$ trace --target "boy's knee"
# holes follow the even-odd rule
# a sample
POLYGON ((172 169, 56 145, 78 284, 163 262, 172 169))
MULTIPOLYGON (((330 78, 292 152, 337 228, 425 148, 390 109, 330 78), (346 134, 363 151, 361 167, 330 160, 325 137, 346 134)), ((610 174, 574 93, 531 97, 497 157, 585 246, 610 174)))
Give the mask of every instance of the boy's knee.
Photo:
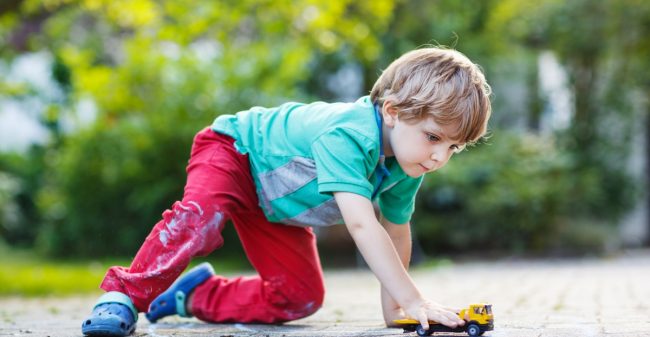
POLYGON ((288 315, 290 319, 296 319, 306 317, 316 312, 322 306, 324 297, 324 291, 318 292, 313 289, 309 289, 308 291, 294 293, 289 296, 289 303, 285 311, 288 315))
POLYGON ((271 299, 274 305, 281 309, 285 320, 293 320, 309 316, 317 311, 322 306, 324 298, 324 287, 320 284, 316 284, 309 286, 303 286, 295 288, 284 287, 276 288, 273 292, 275 296, 271 299))
POLYGON ((175 202, 172 209, 168 210, 163 213, 163 223, 158 234, 160 242, 165 246, 178 242, 182 242, 198 240, 207 244, 210 240, 217 245, 211 244, 213 249, 222 242, 220 233, 225 219, 225 214, 212 205, 202 205, 194 201, 175 202))
POLYGON ((179 227, 185 228, 206 227, 212 228, 221 226, 225 219, 225 214, 219 209, 215 205, 203 203, 203 204, 193 201, 175 202, 171 211, 166 212, 164 216, 167 223, 167 228, 173 231, 179 227))

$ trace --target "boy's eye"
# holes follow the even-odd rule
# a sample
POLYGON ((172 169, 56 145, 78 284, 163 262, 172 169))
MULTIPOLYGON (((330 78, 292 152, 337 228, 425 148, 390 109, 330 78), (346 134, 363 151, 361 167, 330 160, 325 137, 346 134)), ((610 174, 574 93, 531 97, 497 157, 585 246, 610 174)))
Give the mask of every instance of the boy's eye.
POLYGON ((433 134, 431 134, 427 133, 426 136, 427 136, 427 140, 431 142, 435 142, 439 140, 439 137, 433 134))

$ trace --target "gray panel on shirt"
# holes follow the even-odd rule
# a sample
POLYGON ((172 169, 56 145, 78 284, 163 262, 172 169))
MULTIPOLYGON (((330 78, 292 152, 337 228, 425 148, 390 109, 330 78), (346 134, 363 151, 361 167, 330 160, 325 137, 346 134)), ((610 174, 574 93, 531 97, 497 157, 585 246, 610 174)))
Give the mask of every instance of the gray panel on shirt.
MULTIPOLYGON (((296 191, 309 183, 317 177, 315 161, 311 159, 302 157, 295 157, 288 163, 271 171, 260 174, 258 176, 264 200, 263 204, 268 211, 272 211, 270 204, 271 201, 284 197, 296 191)), ((319 205, 306 210, 299 214, 293 217, 280 220, 280 222, 290 225, 299 226, 328 226, 340 222, 342 216, 334 198, 333 197, 319 205)))

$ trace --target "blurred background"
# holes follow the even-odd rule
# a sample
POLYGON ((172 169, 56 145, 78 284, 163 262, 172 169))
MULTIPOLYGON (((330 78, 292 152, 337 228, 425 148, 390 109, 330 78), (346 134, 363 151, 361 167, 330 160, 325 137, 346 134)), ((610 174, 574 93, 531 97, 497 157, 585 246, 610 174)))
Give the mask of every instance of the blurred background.
MULTIPOLYGON (((428 176, 419 195, 414 223, 417 259, 463 256, 477 257, 606 255, 631 247, 645 247, 649 244, 648 194, 650 147, 649 95, 650 91, 650 1, 640 0, 500 0, 457 1, 453 0, 253 0, 231 1, 197 0, 1 0, 0 5, 0 248, 2 264, 56 261, 51 269, 60 269, 66 261, 101 261, 93 270, 101 278, 104 263, 129 260, 164 210, 181 197, 192 136, 219 115, 233 113, 255 105, 274 106, 287 101, 352 101, 367 94, 383 68, 402 53, 426 45, 447 45, 464 53, 483 68, 494 92, 490 137, 457 156, 443 170, 428 176)), ((343 265, 355 262, 354 248, 342 225, 318 232, 324 265, 343 265)), ((222 261, 245 260, 231 227, 227 229, 222 261)))

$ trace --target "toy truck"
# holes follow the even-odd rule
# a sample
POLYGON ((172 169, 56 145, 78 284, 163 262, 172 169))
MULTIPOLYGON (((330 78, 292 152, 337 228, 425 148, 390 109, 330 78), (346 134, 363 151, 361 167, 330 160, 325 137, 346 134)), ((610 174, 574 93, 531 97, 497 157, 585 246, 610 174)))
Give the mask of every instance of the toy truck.
POLYGON ((455 328, 451 328, 433 321, 429 321, 429 329, 425 331, 418 321, 413 319, 401 319, 393 321, 399 326, 404 329, 404 332, 416 332, 418 336, 429 336, 436 332, 466 332, 470 337, 482 336, 484 332, 493 330, 494 323, 491 304, 471 304, 468 309, 463 309, 459 312, 458 316, 466 321, 465 325, 455 328))

